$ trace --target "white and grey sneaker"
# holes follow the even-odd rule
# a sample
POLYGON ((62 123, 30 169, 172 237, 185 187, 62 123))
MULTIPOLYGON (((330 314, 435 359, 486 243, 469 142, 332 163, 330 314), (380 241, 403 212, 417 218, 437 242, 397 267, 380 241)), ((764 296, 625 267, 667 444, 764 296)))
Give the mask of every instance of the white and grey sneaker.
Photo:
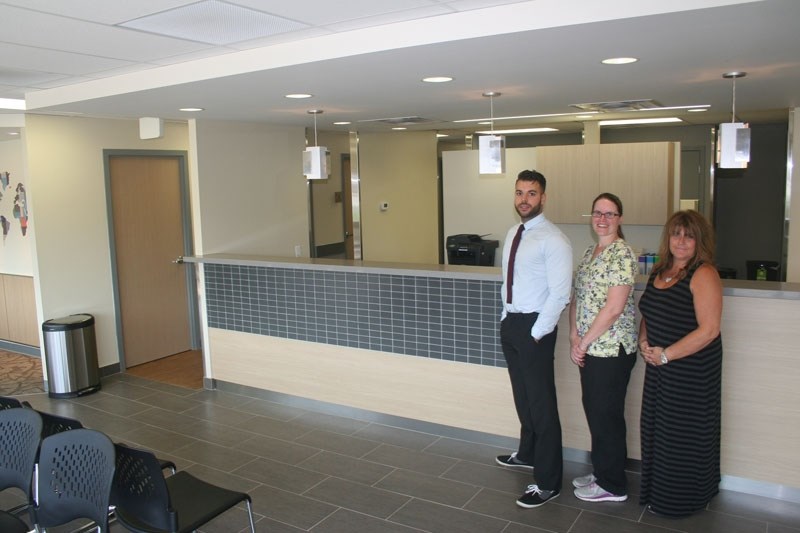
POLYGON ((586 475, 574 478, 572 481, 572 483, 575 488, 579 488, 588 486, 595 482, 597 479, 593 473, 591 473, 586 475))
POLYGON ((584 501, 595 502, 621 502, 627 500, 627 495, 620 495, 614 494, 600 487, 597 483, 594 482, 589 485, 575 489, 574 493, 577 498, 584 501))

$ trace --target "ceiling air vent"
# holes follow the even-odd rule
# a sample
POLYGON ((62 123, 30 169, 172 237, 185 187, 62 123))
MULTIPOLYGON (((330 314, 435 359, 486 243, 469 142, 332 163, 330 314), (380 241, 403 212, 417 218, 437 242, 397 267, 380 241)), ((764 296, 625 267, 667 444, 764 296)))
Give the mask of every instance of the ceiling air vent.
POLYGON ((398 117, 374 119, 361 120, 358 122, 380 122, 394 126, 402 126, 420 124, 426 124, 436 122, 438 121, 415 116, 411 116, 409 117, 398 117))
POLYGON ((636 100, 616 101, 578 104, 571 104, 571 106, 587 112, 591 111, 600 113, 607 112, 615 112, 630 111, 652 109, 657 109, 663 106, 656 101, 649 99, 636 100))

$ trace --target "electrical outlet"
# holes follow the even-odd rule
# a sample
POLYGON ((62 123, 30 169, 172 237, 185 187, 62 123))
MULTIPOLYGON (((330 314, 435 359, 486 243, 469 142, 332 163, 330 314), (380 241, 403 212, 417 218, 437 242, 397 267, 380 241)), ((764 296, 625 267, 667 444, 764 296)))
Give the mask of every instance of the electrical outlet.
POLYGON ((302 254, 302 246, 300 245, 295 245, 294 249, 295 257, 300 257, 302 254))

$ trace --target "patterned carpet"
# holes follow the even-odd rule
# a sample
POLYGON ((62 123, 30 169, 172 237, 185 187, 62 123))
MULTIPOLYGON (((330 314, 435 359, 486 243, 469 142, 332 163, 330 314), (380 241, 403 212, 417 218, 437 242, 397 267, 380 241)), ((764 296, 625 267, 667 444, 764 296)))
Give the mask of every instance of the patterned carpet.
POLYGON ((44 387, 41 362, 39 358, 0 350, 0 395, 9 396, 44 392, 44 387))

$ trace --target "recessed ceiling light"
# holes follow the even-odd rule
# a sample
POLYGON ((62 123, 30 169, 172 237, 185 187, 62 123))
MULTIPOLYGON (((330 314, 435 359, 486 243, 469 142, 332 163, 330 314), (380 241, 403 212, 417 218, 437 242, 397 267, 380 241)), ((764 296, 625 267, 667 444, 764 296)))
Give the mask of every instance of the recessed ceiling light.
POLYGON ((393 127, 392 130, 400 131, 408 129, 405 127, 393 127))
POLYGON ((600 126, 621 125, 634 125, 643 124, 666 123, 682 122, 682 120, 676 117, 663 117, 661 118, 629 119, 613 120, 605 120, 597 122, 600 126))
POLYGON ((188 107, 184 108, 180 108, 179 110, 183 112, 197 112, 204 111, 204 108, 194 107, 188 107))
POLYGON ((427 77, 422 79, 423 82, 432 83, 440 83, 449 82, 453 80, 453 78, 452 77, 444 76, 430 76, 432 77, 427 77))
POLYGON ((691 113, 700 112, 705 112, 709 110, 706 108, 691 108, 693 109, 688 109, 688 112, 693 112, 691 113))
POLYGON ((449 137, 449 135, 441 133, 437 133, 436 136, 438 138, 442 138, 449 137))
POLYGON ((12 132, 8 132, 8 135, 16 136, 19 135, 19 132, 13 131, 12 132))
POLYGON ((305 93, 291 93, 293 94, 289 94, 285 95, 286 98, 295 99, 300 99, 311 98, 313 95, 305 93))
POLYGON ((349 125, 352 123, 349 121, 339 121, 332 124, 337 125, 349 125))
POLYGON ((608 58, 601 61, 601 63, 608 65, 620 65, 633 63, 638 61, 638 58, 628 57, 616 57, 612 58, 608 58))
POLYGON ((477 131, 474 133, 483 134, 495 134, 493 135, 502 134, 527 133, 549 132, 558 131, 556 128, 543 127, 538 128, 527 128, 509 129, 486 131, 477 131))
POLYGON ((671 110, 675 110, 686 109, 688 110, 706 108, 710 108, 710 104, 697 104, 693 105, 673 106, 665 106, 635 109, 630 110, 630 112, 639 112, 671 110))
MULTIPOLYGON (((479 125, 490 125, 493 123, 490 121, 485 121, 483 120, 477 123, 479 125)), ((457 120, 456 122, 458 122, 457 120)))

